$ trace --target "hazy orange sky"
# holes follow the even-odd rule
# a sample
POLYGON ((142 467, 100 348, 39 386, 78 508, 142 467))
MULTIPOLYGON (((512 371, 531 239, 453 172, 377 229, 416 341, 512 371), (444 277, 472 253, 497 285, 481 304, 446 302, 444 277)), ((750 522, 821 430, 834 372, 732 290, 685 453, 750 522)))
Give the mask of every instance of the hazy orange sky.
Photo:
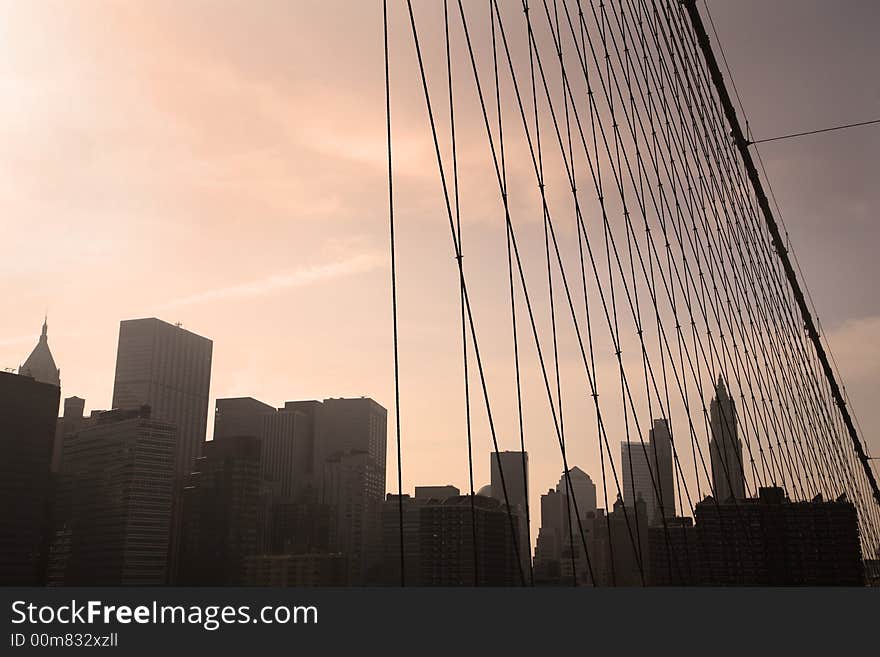
MULTIPOLYGON (((154 315, 214 340, 212 397, 252 396, 275 405, 294 399, 370 395, 393 412, 380 1, 212 1, 0 0, 0 218, 3 252, 0 262, 0 367, 16 367, 27 357, 48 310, 50 346, 61 370, 62 395, 86 397, 88 408, 106 408, 110 401, 119 320, 154 315)), ((467 489, 456 273, 402 2, 392 2, 395 138, 399 230, 404 486, 451 483, 467 489)), ((810 289, 869 444, 879 453, 877 391, 880 380, 880 304, 875 285, 878 275, 880 131, 875 127, 766 145, 761 151, 810 289)), ((880 116, 880 85, 876 73, 880 8, 876 2, 746 1, 734 3, 713 0, 710 5, 756 137, 769 136, 880 116)), ((484 178, 465 179, 465 253, 502 449, 517 448, 503 249, 497 193, 484 178)), ((525 382, 533 502, 559 479, 561 464, 540 380, 533 373, 525 382)), ((599 479, 594 420, 582 389, 566 398, 566 422, 583 440, 572 442, 569 461, 599 479)), ((488 165, 476 115, 462 126, 462 169, 488 165)), ((489 437, 482 414, 475 410, 476 485, 488 483, 489 437)), ((540 278, 542 238, 539 214, 521 224, 527 260, 540 278)), ((570 335, 563 337, 563 376, 576 377, 581 367, 570 335)), ((442 43, 429 15, 422 24, 435 63, 442 43)), ((389 422, 388 490, 395 490, 393 423, 389 422)), ((611 449, 625 437, 620 419, 609 409, 611 449)), ((467 2, 485 36, 485 4, 467 2)), ((613 380, 614 362, 607 352, 597 364, 613 380)), ((511 161, 526 157, 522 146, 511 151, 511 161)), ((526 367, 534 369, 534 355, 527 349, 526 367)))

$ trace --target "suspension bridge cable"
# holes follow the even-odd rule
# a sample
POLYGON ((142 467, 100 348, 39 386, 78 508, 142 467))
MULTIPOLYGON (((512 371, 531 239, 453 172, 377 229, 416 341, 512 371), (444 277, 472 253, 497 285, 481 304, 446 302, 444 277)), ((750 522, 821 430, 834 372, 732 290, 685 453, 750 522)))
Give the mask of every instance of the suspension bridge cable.
POLYGON ((808 334, 818 357, 832 394, 842 416, 852 442, 852 446, 861 462, 866 476, 870 484, 876 503, 880 506, 880 490, 842 395, 793 268, 789 259, 752 160, 735 112, 731 105, 720 73, 702 24, 702 20, 696 8, 694 0, 685 0, 684 5, 693 24, 707 64, 717 88, 718 94, 734 134, 735 142, 743 160, 779 257, 803 319, 808 334))
MULTIPOLYGON (((479 586, 479 542, 477 529, 473 458, 469 368, 468 345, 466 326, 466 316, 463 285, 459 283, 463 372, 465 407, 465 418, 468 460, 468 473, 471 520, 471 529, 473 568, 473 586, 479 586)), ((455 109, 451 60, 451 43, 449 25, 448 2, 443 0, 445 42, 450 124, 450 133, 453 179, 453 196, 455 208, 455 219, 459 262, 463 257, 463 243, 461 221, 455 109)))
MULTIPOLYGON (((498 442, 485 373, 478 343, 475 325, 459 249, 449 192, 430 95, 415 16, 411 0, 407 0, 407 4, 414 45, 416 52, 425 102, 428 115, 447 216, 451 232, 458 269, 461 289, 464 295, 469 327, 474 350, 495 457, 500 463, 498 442)), ((503 468, 499 467, 499 475, 511 533, 511 538, 513 545, 521 584, 526 586, 526 578, 522 568, 521 549, 518 538, 518 533, 514 522, 503 468)))
POLYGON ((772 142, 806 136, 819 134, 857 127, 880 124, 880 118, 871 120, 854 123, 839 125, 831 127, 795 133, 778 136, 747 141, 747 145, 753 145, 772 142))
POLYGON ((396 250, 394 210, 392 140, 391 104, 388 15, 387 0, 383 0, 383 32, 387 146, 388 168, 389 221, 391 271, 392 310, 395 400, 395 426, 397 470, 399 526, 400 572, 400 584, 405 587, 405 558, 404 519, 402 481, 402 464, 399 373, 399 345, 396 265, 396 250))

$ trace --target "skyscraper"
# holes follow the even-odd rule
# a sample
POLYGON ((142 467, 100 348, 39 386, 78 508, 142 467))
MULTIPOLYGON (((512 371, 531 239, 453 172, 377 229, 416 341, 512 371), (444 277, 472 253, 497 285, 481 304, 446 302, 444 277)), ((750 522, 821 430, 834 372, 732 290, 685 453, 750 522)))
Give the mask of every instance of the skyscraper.
POLYGON ((640 496, 645 502, 649 521, 653 524, 661 524, 664 518, 675 517, 674 478, 671 436, 667 419, 654 419, 647 442, 621 442, 621 456, 623 475, 623 502, 631 508, 640 496))
POLYGON ((189 474, 194 460, 198 455, 206 434, 213 341, 155 318, 121 321, 120 328, 112 406, 116 408, 135 408, 145 405, 151 406, 153 418, 173 423, 177 430, 175 473, 181 481, 189 474))
POLYGON ((332 550, 344 554, 348 562, 348 584, 353 585, 367 584, 370 571, 377 566, 380 559, 380 518, 382 499, 375 496, 380 478, 384 480, 384 471, 380 475, 375 460, 365 450, 337 452, 323 463, 321 502, 332 510, 330 528, 332 550))
POLYGON ((490 455, 491 464, 490 477, 492 496, 503 503, 507 502, 511 505, 518 505, 525 511, 527 500, 528 454, 524 452, 510 451, 493 452, 490 455), (502 472, 503 474, 504 485, 502 485, 502 472), (505 501, 505 490, 508 498, 505 501))
POLYGON ((662 517, 673 518, 676 514, 674 482, 674 469, 671 433, 667 419, 654 419, 649 439, 650 449, 648 456, 653 470, 656 474, 656 483, 660 498, 655 497, 653 510, 651 514, 655 523, 659 523, 662 517))
POLYGON ((711 432, 710 449, 714 496, 720 502, 725 502, 732 498, 745 500, 745 487, 743 466, 742 443, 738 437, 737 414, 734 400, 730 398, 723 377, 719 374, 714 397, 710 406, 710 420, 711 432))
POLYGON ((284 407, 264 416, 261 433, 262 445, 262 471, 264 480, 273 484, 278 495, 288 499, 302 499, 306 489, 313 485, 315 439, 313 413, 308 407, 299 407, 294 403, 288 403, 284 407))
POLYGON ((57 367, 48 345, 47 330, 47 319, 44 319, 41 335, 37 344, 29 356, 19 369, 19 373, 31 377, 36 381, 60 387, 60 371, 57 367))
POLYGON ((526 510, 528 502, 528 453, 515 451, 493 452, 489 453, 491 466, 490 471, 491 493, 494 498, 503 504, 508 503, 517 517, 517 531, 519 538, 519 550, 521 565, 524 573, 528 573, 530 569, 531 554, 530 537, 526 510))
POLYGON ((587 556, 584 551, 584 544, 592 553, 590 532, 596 512, 596 488, 590 477, 576 465, 569 470, 568 478, 564 472, 555 488, 541 496, 541 524, 535 552, 535 578, 537 584, 569 584, 575 579, 580 584, 591 584, 587 556), (570 478, 573 496, 568 496, 570 478), (571 572, 573 560, 575 572, 571 572))
POLYGON ((140 409, 116 410, 94 415, 89 425, 66 437, 59 497, 60 512, 56 521, 56 538, 64 538, 54 547, 52 568, 57 582, 69 585, 158 585, 166 583, 172 502, 175 431, 173 424, 151 419, 149 406, 140 409))
POLYGON ((278 409, 250 397, 217 399, 215 406, 214 440, 222 441, 232 437, 249 436, 259 438, 261 445, 261 477, 272 489, 275 496, 289 501, 294 498, 301 499, 306 489, 314 484, 314 460, 316 416, 323 404, 317 401, 287 402, 283 408, 278 409))
POLYGON ((245 557, 260 552, 261 522, 260 439, 252 436, 237 436, 206 442, 203 456, 197 459, 189 484, 184 491, 182 552, 178 581, 184 585, 239 585, 242 581, 245 557))
POLYGON ((216 400, 213 436, 213 440, 221 440, 228 437, 245 436, 260 436, 263 429, 263 420, 266 415, 274 413, 276 408, 250 397, 241 398, 222 398, 216 400))
POLYGON ((650 520, 655 498, 652 477, 650 454, 650 443, 630 442, 626 441, 621 443, 621 468, 623 472, 623 490, 622 503, 630 508, 634 508, 640 498, 645 504, 650 520))
MULTIPOLYGON (((387 410, 372 399, 363 397, 350 399, 324 399, 317 414, 315 455, 317 471, 321 470, 320 464, 334 454, 349 451, 365 451, 373 461, 377 472, 381 473, 381 480, 377 481, 373 493, 381 504, 385 491, 386 446, 387 442, 387 410)), ((302 404, 312 404, 316 402, 288 402, 284 407, 299 409, 302 404)))
POLYGON ((58 385, 38 381, 28 376, 0 372, 0 501, 0 585, 36 585, 41 583, 48 521, 48 507, 51 497, 50 467, 60 392, 58 385))

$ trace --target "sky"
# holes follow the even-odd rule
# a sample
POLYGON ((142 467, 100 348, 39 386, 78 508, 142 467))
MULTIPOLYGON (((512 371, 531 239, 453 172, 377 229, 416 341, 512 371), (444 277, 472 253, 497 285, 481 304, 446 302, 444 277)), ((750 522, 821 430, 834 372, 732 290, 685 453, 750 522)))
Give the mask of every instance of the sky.
MULTIPOLYGON (((28 356, 48 312, 49 341, 62 377, 62 395, 85 397, 88 409, 105 409, 110 403, 119 320, 159 316, 215 341, 211 397, 250 396, 280 407, 287 400, 370 395, 390 410, 388 490, 395 490, 392 358, 381 2, 207 0, 132 2, 124 0, 0 0, 0 223, 3 251, 0 261, 0 367, 15 368, 28 356)), ((401 352, 403 486, 452 484, 469 489, 461 366, 458 280, 404 6, 392 1, 391 39, 401 352)), ((876 126, 763 145, 760 150, 793 247, 870 449, 879 454, 877 390, 880 385, 880 300, 874 284, 878 276, 880 131, 876 126)), ((871 0, 830 3, 813 0, 710 0, 710 8, 754 136, 760 138, 880 117, 879 41, 880 5, 871 0)), ((461 119, 461 153, 465 263, 473 283, 475 311, 502 450, 518 447, 505 291, 496 192, 469 168, 487 170, 487 148, 478 139, 479 115, 461 119)), ((558 481, 562 468, 540 382, 534 375, 523 383, 529 434, 531 504, 558 481)), ((584 399, 570 395, 567 421, 588 440, 571 448, 568 460, 597 478, 598 456, 584 399)), ((491 442, 477 381, 473 379, 475 487, 488 483, 491 442)), ((431 74, 438 75, 442 31, 435 9, 417 1, 431 74)), ((541 221, 535 216, 521 228, 526 260, 540 271, 541 221)), ((571 348, 560 364, 565 379, 580 366, 571 348)), ((609 414, 611 444, 624 438, 621 421, 609 414)), ((512 162, 526 158, 523 144, 511 147, 512 162)), ((476 16, 473 29, 486 31, 487 21, 476 16)), ((466 61, 458 58, 455 71, 467 75, 466 61)), ((462 90, 462 103, 473 102, 473 90, 462 90)), ((614 365, 606 353, 598 367, 614 365)), ((534 355, 523 356, 534 371, 534 355)))

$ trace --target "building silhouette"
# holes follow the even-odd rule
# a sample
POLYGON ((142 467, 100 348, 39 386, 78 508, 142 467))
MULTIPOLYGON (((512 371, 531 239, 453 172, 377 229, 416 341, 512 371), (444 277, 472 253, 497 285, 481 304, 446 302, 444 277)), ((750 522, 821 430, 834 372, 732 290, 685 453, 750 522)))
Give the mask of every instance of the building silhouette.
POLYGON ((0 500, 4 500, 0 507, 0 585, 37 585, 43 582, 50 518, 50 503, 52 496, 52 483, 50 471, 60 390, 57 384, 42 382, 28 376, 0 371, 0 500))
POLYGON ((655 525, 649 528, 649 551, 648 586, 693 586, 699 584, 701 552, 694 529, 693 519, 689 517, 673 517, 667 518, 664 525, 655 525))
POLYGON ((729 395, 724 378, 719 375, 715 390, 715 395, 710 405, 710 425, 711 431, 710 448, 714 498, 723 502, 732 498, 745 500, 745 486, 743 464, 742 443, 738 436, 738 426, 735 402, 729 395))
MULTIPOLYGON (((514 515, 514 533, 512 533, 508 508, 496 499, 482 495, 454 496, 442 499, 432 497, 416 499, 404 494, 402 501, 404 514, 404 550, 407 586, 519 586, 529 580, 517 559, 518 528, 522 525, 514 515), (476 529, 476 549, 473 541, 476 529)), ((401 499, 397 495, 389 494, 382 508, 383 548, 382 582, 390 586, 400 585, 400 531, 399 516, 401 499)))
POLYGON ((260 440, 261 450, 261 478, 271 489, 274 499, 281 500, 301 499, 307 489, 314 486, 315 415, 321 406, 320 402, 287 402, 285 407, 278 409, 252 398, 222 398, 216 401, 214 440, 223 440, 229 437, 251 436, 260 440))
POLYGON ((54 474, 60 472, 63 458, 63 452, 65 437, 80 430, 88 420, 84 415, 85 400, 75 396, 64 399, 62 416, 58 418, 53 449, 51 470, 54 474))
POLYGON ((649 551, 649 525, 647 515, 647 506, 643 498, 638 498, 633 506, 627 506, 619 496, 613 506, 612 512, 608 514, 597 513, 594 522, 595 550, 591 553, 593 570, 598 586, 644 586, 647 582, 649 551))
POLYGON ((228 437, 247 436, 261 437, 262 433, 264 417, 275 412, 275 407, 250 397, 241 397, 237 398, 221 398, 216 400, 213 433, 213 440, 221 440, 228 437))
POLYGON ((284 499, 303 500, 307 490, 314 487, 315 415, 320 405, 316 402, 289 402, 283 407, 263 416, 263 421, 261 433, 262 445, 262 475, 265 481, 274 483, 276 495, 284 499))
POLYGON ((60 371, 57 367, 48 344, 47 329, 47 317, 42 326, 42 332, 37 344, 29 356, 19 369, 19 373, 30 377, 39 382, 50 384, 60 388, 60 371))
POLYGON ((442 500, 452 497, 456 497, 460 495, 460 491, 457 487, 450 485, 445 485, 441 486, 415 486, 415 500, 432 499, 442 500))
MULTIPOLYGON (((348 562, 348 582, 354 586, 369 583, 377 574, 381 559, 381 538, 380 515, 385 494, 386 474, 387 410, 372 399, 371 398, 326 399, 318 406, 314 406, 315 429, 315 479, 319 502, 331 510, 331 551, 344 554, 348 562)), ((315 402, 292 402, 285 406, 296 409, 315 402)))
POLYGON ((368 583, 374 569, 379 566, 381 500, 375 499, 380 480, 384 480, 384 473, 378 471, 375 461, 366 451, 348 451, 335 453, 324 462, 321 493, 321 503, 330 509, 330 551, 342 553, 347 560, 347 580, 350 585, 363 585, 368 583))
POLYGON ((490 455, 490 484, 491 496, 503 504, 509 503, 518 519, 519 551, 521 559, 521 566, 524 572, 529 572, 531 559, 531 547, 529 543, 529 530, 526 511, 528 503, 528 453, 515 451, 492 451, 490 455))
POLYGON ((631 507, 639 497, 647 504, 648 521, 654 524, 662 524, 664 516, 671 517, 675 515, 673 464, 671 440, 668 421, 664 419, 655 419, 647 442, 621 442, 621 464, 623 484, 623 502, 631 507))
POLYGON ((188 479, 206 436, 213 342, 208 339, 155 318, 124 320, 120 325, 112 403, 114 409, 137 408, 144 405, 151 406, 153 418, 173 424, 177 433, 175 449, 175 485, 169 558, 170 562, 169 576, 173 581, 177 568, 177 558, 180 553, 181 515, 179 504, 182 497, 182 489, 188 479))
POLYGON ((574 583, 584 585, 592 583, 589 572, 593 548, 593 526, 596 513, 596 488, 590 477, 577 466, 570 469, 568 479, 563 473, 555 489, 551 489, 541 497, 541 526, 538 534, 535 552, 534 569, 536 585, 570 585, 574 583), (573 496, 568 495, 570 477, 573 496))
POLYGON ((213 344, 211 340, 155 318, 121 321, 120 326, 112 404, 113 408, 136 408, 149 404, 154 418, 174 424, 177 429, 175 472, 181 483, 188 476, 206 435, 213 344))
POLYGON ((172 424, 153 419, 148 406, 139 409, 117 410, 94 414, 87 426, 67 435, 56 503, 55 526, 49 568, 52 585, 161 585, 167 582, 168 555, 174 471, 175 430, 172 424))
POLYGON ((178 583, 182 585, 210 586, 215 585, 240 585, 243 579, 245 557, 261 552, 261 542, 264 523, 264 501, 260 467, 260 438, 251 436, 228 437, 206 442, 203 455, 197 460, 188 485, 184 488, 182 504, 183 529, 178 583))
POLYGON ((865 581, 857 513, 854 505, 843 496, 833 501, 825 501, 820 494, 811 501, 791 502, 781 487, 761 487, 757 498, 719 503, 710 497, 696 504, 696 544, 699 550, 699 584, 718 586, 862 586, 865 581))

